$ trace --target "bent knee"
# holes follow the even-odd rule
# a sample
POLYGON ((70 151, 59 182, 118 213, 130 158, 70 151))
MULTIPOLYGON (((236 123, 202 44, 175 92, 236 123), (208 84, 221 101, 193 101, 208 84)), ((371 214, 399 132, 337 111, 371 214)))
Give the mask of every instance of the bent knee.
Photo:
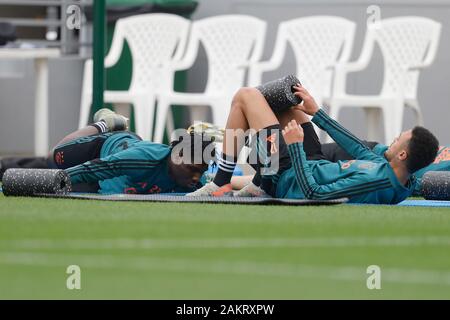
POLYGON ((253 87, 241 87, 235 94, 233 97, 232 103, 232 107, 234 107, 245 106, 246 102, 250 101, 256 94, 260 94, 259 90, 253 87))
POLYGON ((253 87, 241 87, 236 93, 234 96, 235 99, 244 99, 248 97, 254 96, 255 94, 259 93, 259 90, 253 87))

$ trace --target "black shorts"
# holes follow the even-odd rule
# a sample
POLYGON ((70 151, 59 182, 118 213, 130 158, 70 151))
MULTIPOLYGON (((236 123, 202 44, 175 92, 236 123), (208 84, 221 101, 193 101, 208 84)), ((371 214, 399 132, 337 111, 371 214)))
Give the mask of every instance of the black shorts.
MULTIPOLYGON (((303 147, 308 160, 318 160, 325 159, 321 147, 320 141, 311 122, 308 122, 301 125, 304 132, 304 136, 303 147)), ((277 182, 273 180, 274 176, 269 175, 267 176, 261 175, 261 165, 258 163, 254 164, 249 162, 251 166, 255 169, 256 173, 253 179, 254 183, 261 186, 262 189, 271 196, 275 196, 277 184, 277 182)), ((279 131, 279 142, 278 151, 279 149, 278 168, 276 175, 278 177, 285 171, 292 167, 292 162, 286 144, 279 131)), ((253 143, 249 157, 249 159, 256 159, 257 156, 254 154, 258 149, 253 143)))
MULTIPOLYGON (((304 136, 303 147, 306 154, 307 160, 318 160, 325 159, 324 155, 322 152, 322 146, 313 126, 312 122, 308 122, 301 125, 304 132, 304 136)), ((290 158, 287 147, 285 143, 284 139, 279 139, 279 143, 285 146, 279 146, 279 163, 284 164, 279 171, 284 171, 291 167, 291 163, 290 158)), ((256 158, 253 153, 258 151, 255 145, 251 146, 251 154, 248 159, 254 159, 256 158)), ((252 169, 258 170, 258 164, 249 163, 254 168, 252 169)), ((281 132, 280 135, 281 138, 281 132)))
POLYGON ((56 146, 53 152, 53 156, 52 160, 54 161, 56 167, 60 169, 65 169, 96 159, 100 158, 100 152, 106 140, 112 136, 118 134, 125 136, 133 136, 139 140, 143 140, 138 136, 132 132, 124 131, 115 131, 111 132, 103 133, 77 138, 66 143, 56 146))
POLYGON ((53 160, 57 168, 62 169, 66 169, 83 163, 89 161, 99 158, 101 149, 105 141, 114 133, 105 133, 82 137, 75 139, 63 144, 56 146, 53 152, 53 160))

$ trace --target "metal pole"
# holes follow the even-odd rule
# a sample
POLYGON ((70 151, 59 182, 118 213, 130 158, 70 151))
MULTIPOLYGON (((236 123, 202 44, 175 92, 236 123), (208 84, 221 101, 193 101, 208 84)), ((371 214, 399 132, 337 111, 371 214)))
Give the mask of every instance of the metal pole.
POLYGON ((105 86, 105 76, 104 59, 106 43, 105 31, 106 29, 106 21, 105 17, 106 13, 105 8, 105 0, 95 0, 94 3, 93 38, 93 109, 94 110, 103 106, 103 94, 105 86))

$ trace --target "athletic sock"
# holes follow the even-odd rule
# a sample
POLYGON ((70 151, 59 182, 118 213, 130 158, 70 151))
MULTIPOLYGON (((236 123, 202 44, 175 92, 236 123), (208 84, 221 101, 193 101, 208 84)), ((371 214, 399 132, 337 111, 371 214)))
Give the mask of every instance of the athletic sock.
POLYGON ((99 133, 104 133, 109 131, 105 121, 103 120, 102 120, 92 124, 90 125, 94 127, 97 129, 99 133))
POLYGON ((237 162, 237 158, 232 156, 229 156, 223 153, 219 156, 219 159, 218 170, 215 176, 213 181, 216 185, 220 187, 226 184, 230 183, 231 178, 233 174, 237 162))

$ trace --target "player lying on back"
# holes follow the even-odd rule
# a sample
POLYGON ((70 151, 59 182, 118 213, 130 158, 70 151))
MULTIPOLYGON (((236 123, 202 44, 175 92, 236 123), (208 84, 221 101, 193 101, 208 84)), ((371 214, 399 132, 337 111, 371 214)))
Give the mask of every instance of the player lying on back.
POLYGON ((259 162, 258 170, 250 184, 238 192, 237 196, 261 196, 268 195, 283 198, 331 199, 345 197, 354 203, 394 204, 400 202, 410 195, 414 189, 415 183, 414 172, 430 164, 435 157, 438 149, 438 142, 432 133, 420 126, 404 132, 394 140, 384 156, 380 156, 365 146, 362 142, 325 113, 316 103, 306 89, 299 85, 294 87, 296 95, 303 99, 303 103, 278 114, 273 112, 261 93, 256 88, 243 88, 238 91, 233 100, 227 124, 227 130, 224 139, 223 153, 219 162, 219 169, 213 181, 189 195, 193 196, 216 195, 226 194, 231 188, 229 184, 232 170, 236 161, 236 157, 242 146, 231 142, 242 141, 238 136, 242 131, 235 130, 252 128, 257 130, 258 153, 266 155, 270 162, 265 159, 259 162), (331 136, 342 148, 357 160, 333 163, 324 159, 319 140, 306 114, 313 116, 312 121, 331 136), (278 170, 273 174, 265 174, 263 169, 273 161, 278 161, 278 170), (278 146, 271 142, 279 140, 278 146), (281 128, 285 128, 281 136, 281 128))
MULTIPOLYGON (((436 157, 431 164, 415 172, 414 175, 417 181, 416 186, 414 190, 413 195, 420 196, 422 195, 422 178, 425 173, 431 171, 450 171, 450 146, 440 146, 436 157)), ((340 161, 351 160, 355 159, 347 153, 335 143, 328 143, 322 145, 322 149, 325 159, 333 162, 340 161)), ((389 150, 389 146, 377 142, 369 141, 363 141, 364 144, 374 152, 377 154, 385 156, 386 151, 389 150)))

